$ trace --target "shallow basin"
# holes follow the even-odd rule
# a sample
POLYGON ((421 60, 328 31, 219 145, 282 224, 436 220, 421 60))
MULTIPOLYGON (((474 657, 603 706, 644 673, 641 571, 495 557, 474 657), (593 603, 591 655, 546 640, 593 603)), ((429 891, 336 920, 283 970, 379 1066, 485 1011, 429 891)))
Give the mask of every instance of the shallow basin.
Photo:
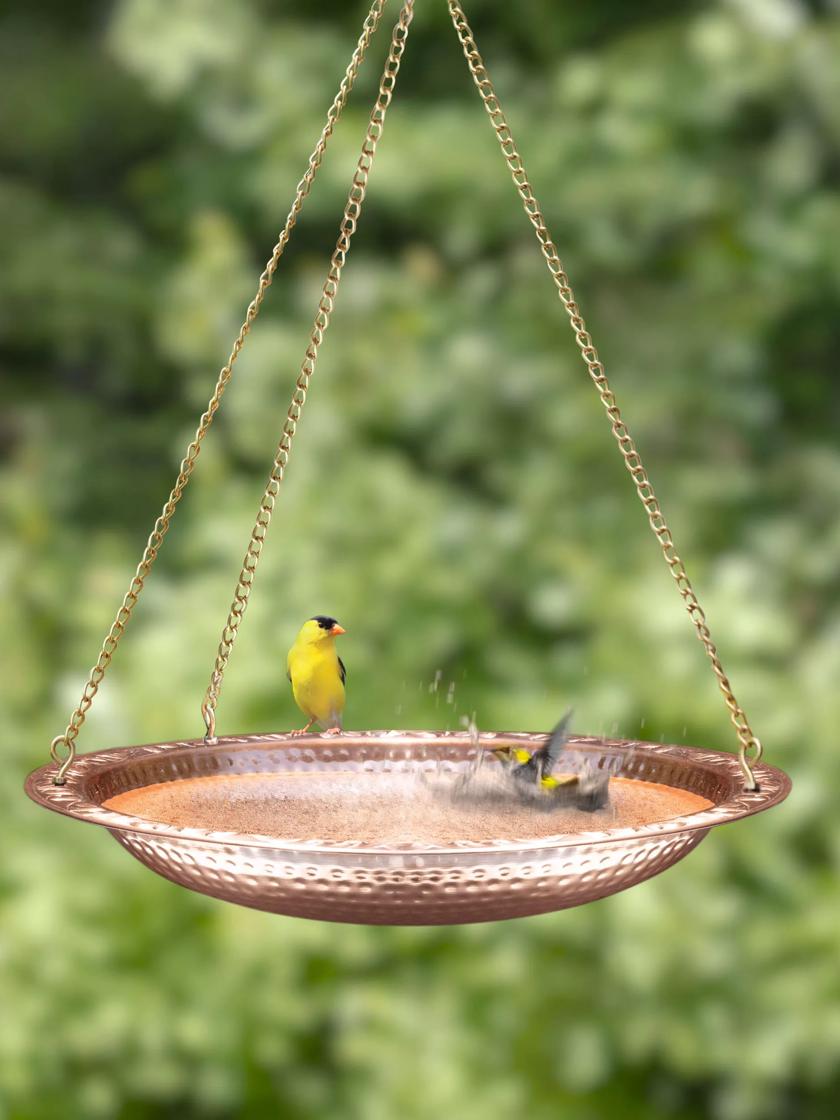
POLYGON ((438 924, 497 920, 563 909, 615 893, 664 870, 692 850, 713 825, 751 815, 783 800, 791 786, 785 773, 761 763, 756 768, 759 790, 747 792, 735 756, 696 748, 593 738, 572 738, 559 769, 592 766, 612 772, 608 807, 591 813, 575 808, 543 809, 516 801, 471 804, 441 796, 441 782, 462 774, 485 748, 513 744, 533 750, 545 741, 542 735, 484 732, 477 739, 461 732, 355 732, 332 737, 271 734, 224 738, 209 747, 200 739, 109 750, 78 757, 63 787, 53 785, 54 763, 32 773, 26 790, 35 801, 58 812, 104 826, 140 861, 176 883, 221 899, 272 912, 326 920, 381 924, 438 924))

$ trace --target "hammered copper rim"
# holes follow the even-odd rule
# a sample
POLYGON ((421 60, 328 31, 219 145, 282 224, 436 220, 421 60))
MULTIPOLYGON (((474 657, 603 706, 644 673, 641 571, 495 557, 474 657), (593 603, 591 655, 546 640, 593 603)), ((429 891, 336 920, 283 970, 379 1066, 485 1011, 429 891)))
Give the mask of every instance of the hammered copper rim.
MULTIPOLYGON (((102 783, 110 781, 115 790, 123 791, 154 783, 142 780, 125 782, 126 771, 165 759, 170 769, 154 776, 156 782, 220 774, 271 772, 299 768, 306 752, 325 756, 322 765, 344 750, 351 752, 335 763, 336 771, 359 769, 374 751, 382 761, 407 761, 440 757, 463 762, 476 750, 475 741, 462 732, 403 731, 366 731, 330 736, 271 733, 224 737, 211 747, 199 739, 111 749, 78 757, 63 787, 53 783, 58 767, 51 763, 29 774, 25 790, 36 803, 59 813, 121 832, 226 844, 234 843, 283 851, 381 853, 405 854, 405 847, 298 839, 293 841, 260 834, 246 834, 172 825, 124 814, 103 806, 102 783), (255 766, 232 769, 235 760, 250 753, 255 766), (278 766, 259 766, 274 753, 278 766), (362 763, 353 760, 354 750, 362 756, 362 763)), ((746 791, 737 758, 727 753, 692 747, 574 736, 568 747, 603 759, 623 756, 619 775, 688 789, 699 788, 715 805, 698 812, 640 826, 557 834, 526 841, 509 840, 451 845, 420 845, 414 850, 488 852, 562 847, 582 843, 593 844, 701 830, 760 812, 784 800, 792 786, 785 772, 763 763, 755 767, 759 789, 746 791)), ((481 747, 503 741, 535 747, 545 736, 531 733, 483 733, 478 737, 481 747)))

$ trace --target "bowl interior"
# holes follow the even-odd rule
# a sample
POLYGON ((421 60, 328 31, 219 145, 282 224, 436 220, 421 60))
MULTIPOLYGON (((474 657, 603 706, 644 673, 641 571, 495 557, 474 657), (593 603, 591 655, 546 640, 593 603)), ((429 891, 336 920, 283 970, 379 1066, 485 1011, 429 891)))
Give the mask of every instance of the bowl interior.
MULTIPOLYGON (((785 797, 789 784, 781 772, 762 765, 759 792, 744 791, 736 758, 716 752, 628 741, 574 738, 557 772, 607 771, 611 774, 609 806, 596 812, 523 805, 513 798, 502 802, 453 800, 446 790, 493 746, 518 745, 533 750, 545 740, 541 735, 484 733, 476 739, 463 733, 367 732, 334 737, 270 735, 235 737, 208 747, 199 740, 129 748, 80 757, 63 788, 52 785, 50 766, 30 777, 29 794, 46 806, 118 830, 175 835, 228 842, 235 840, 278 848, 381 850, 532 848, 586 840, 702 828, 757 811, 785 797)), ((500 769, 494 756, 485 766, 500 769)))

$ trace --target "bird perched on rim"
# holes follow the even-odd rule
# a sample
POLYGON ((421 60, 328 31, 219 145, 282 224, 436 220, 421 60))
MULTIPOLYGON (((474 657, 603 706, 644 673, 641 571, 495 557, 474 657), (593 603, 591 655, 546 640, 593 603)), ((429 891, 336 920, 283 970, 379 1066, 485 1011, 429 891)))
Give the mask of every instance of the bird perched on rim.
POLYGON ((305 734, 315 722, 324 727, 327 735, 341 732, 345 697, 346 669, 335 648, 335 638, 347 632, 333 617, 318 615, 305 622, 287 656, 287 673, 297 705, 309 720, 303 728, 292 731, 293 735, 305 734))

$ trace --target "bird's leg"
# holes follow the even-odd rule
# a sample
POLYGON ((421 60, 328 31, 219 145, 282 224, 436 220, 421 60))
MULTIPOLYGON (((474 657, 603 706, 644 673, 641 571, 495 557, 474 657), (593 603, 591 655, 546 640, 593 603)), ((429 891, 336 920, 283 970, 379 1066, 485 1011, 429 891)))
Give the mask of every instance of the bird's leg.
POLYGON ((315 721, 315 717, 312 717, 304 727, 299 729, 293 729, 290 733, 291 737, 295 737, 306 734, 312 726, 315 721))
POLYGON ((332 736, 337 735, 342 733, 342 727, 339 725, 337 725, 326 729, 323 733, 323 735, 328 736, 332 736))

